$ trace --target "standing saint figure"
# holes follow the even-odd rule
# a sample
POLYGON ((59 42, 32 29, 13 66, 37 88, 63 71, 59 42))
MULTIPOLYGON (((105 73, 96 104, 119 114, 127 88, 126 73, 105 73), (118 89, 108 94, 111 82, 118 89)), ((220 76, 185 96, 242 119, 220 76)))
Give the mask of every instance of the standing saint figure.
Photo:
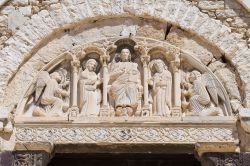
POLYGON ((151 85, 152 89, 153 106, 152 111, 153 109, 153 115, 156 116, 165 116, 169 117, 171 114, 171 109, 172 103, 171 105, 172 100, 171 95, 172 97, 172 77, 171 72, 169 72, 167 67, 163 61, 159 59, 158 59, 150 61, 150 66, 151 70, 154 74, 153 77, 149 81, 149 85, 151 85))
POLYGON ((133 116, 137 108, 139 95, 142 89, 141 86, 140 73, 138 69, 138 64, 136 63, 131 62, 131 55, 130 50, 125 48, 121 50, 121 53, 119 57, 120 58, 119 62, 118 62, 111 64, 110 71, 110 77, 109 84, 111 84, 109 92, 109 94, 111 98, 114 102, 115 114, 117 116, 133 116))
MULTIPOLYGON (((98 75, 95 72, 97 68, 97 61, 94 59, 88 59, 86 63, 86 68, 80 73, 78 85, 79 87, 79 101, 80 117, 81 115, 86 116, 98 116, 100 111, 101 93, 99 88, 98 90, 98 86, 102 83, 101 82, 98 75)), ((84 68, 84 65, 81 66, 84 68)))

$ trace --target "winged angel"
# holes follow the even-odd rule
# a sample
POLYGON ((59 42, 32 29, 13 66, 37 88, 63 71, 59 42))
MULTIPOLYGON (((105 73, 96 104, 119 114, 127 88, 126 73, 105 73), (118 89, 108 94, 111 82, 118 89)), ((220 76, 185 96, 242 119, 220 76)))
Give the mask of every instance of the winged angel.
POLYGON ((192 112, 191 115, 210 116, 223 116, 226 109, 227 110, 228 109, 228 105, 226 103, 226 97, 221 88, 221 84, 220 86, 219 83, 211 74, 207 73, 202 74, 198 71, 195 70, 190 73, 189 77, 189 81, 192 85, 191 91, 189 91, 189 95, 191 96, 189 101, 192 112))
POLYGON ((35 116, 54 116, 52 117, 61 116, 65 116, 67 115, 66 111, 70 102, 68 102, 69 92, 66 90, 70 82, 66 80, 66 76, 67 72, 65 69, 60 69, 56 71, 50 74, 46 71, 44 71, 40 72, 37 78, 33 83, 26 93, 25 97, 29 97, 30 95, 34 94, 34 105, 32 111, 32 115, 35 116))

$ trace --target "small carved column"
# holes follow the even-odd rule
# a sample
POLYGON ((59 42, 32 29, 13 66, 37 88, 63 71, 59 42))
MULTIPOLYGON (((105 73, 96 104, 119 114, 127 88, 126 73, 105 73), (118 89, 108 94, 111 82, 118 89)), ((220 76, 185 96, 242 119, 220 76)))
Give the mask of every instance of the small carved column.
MULTIPOLYGON (((148 84, 148 63, 150 59, 150 57, 146 55, 143 55, 141 59, 141 60, 143 64, 143 85, 144 101, 143 112, 147 113, 144 111, 149 111, 149 102, 148 95, 149 97, 148 84)), ((150 111, 149 115, 151 116, 152 114, 150 111)))
POLYGON ((103 65, 103 106, 106 107, 108 106, 107 95, 107 90, 108 80, 107 75, 108 73, 107 62, 108 61, 104 60, 103 65))
POLYGON ((108 56, 105 55, 102 59, 103 61, 103 105, 104 107, 108 107, 108 98, 107 100, 108 91, 107 93, 108 87, 107 88, 108 84, 108 66, 107 64, 108 60, 108 56))
POLYGON ((109 56, 106 55, 106 54, 101 57, 103 68, 103 104, 101 109, 100 116, 109 116, 110 114, 109 110, 108 97, 108 80, 109 82, 108 77, 108 66, 107 64, 109 60, 109 56))
POLYGON ((78 70, 80 66, 80 62, 79 59, 74 56, 73 57, 71 62, 72 80, 71 101, 70 113, 70 117, 76 117, 79 111, 79 109, 77 105, 77 91, 78 75, 78 70))
POLYGON ((175 117, 180 117, 181 113, 181 85, 180 87, 181 81, 181 73, 179 69, 180 62, 178 57, 176 60, 171 62, 171 64, 173 72, 173 76, 174 80, 173 79, 174 85, 174 105, 172 109, 173 109, 172 116, 175 117))

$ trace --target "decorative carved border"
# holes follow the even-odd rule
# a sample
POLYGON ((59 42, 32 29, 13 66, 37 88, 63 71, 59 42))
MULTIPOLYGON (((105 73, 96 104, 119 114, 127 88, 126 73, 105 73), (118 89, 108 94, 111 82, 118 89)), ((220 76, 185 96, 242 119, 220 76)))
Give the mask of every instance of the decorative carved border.
POLYGON ((99 142, 108 143, 185 143, 208 142, 235 142, 238 140, 234 136, 233 128, 227 128, 210 127, 206 128, 202 127, 197 128, 193 127, 178 127, 172 128, 166 127, 105 127, 83 127, 59 128, 53 127, 43 128, 21 127, 16 129, 16 142, 51 142, 56 144, 71 143, 101 143, 99 142))
POLYGON ((29 151, 24 151, 20 152, 21 151, 17 152, 13 152, 14 160, 13 166, 47 166, 49 162, 50 158, 49 154, 43 151, 33 151, 35 152, 29 151))

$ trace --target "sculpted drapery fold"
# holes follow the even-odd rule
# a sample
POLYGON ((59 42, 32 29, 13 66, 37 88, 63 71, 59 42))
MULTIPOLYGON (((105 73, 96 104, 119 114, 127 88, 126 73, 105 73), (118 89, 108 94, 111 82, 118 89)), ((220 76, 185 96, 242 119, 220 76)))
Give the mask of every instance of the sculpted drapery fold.
POLYGON ((116 63, 116 62, 111 64, 110 69, 110 80, 109 82, 111 86, 110 87, 109 93, 114 102, 113 104, 116 114, 116 116, 132 116, 136 110, 138 106, 138 98, 140 98, 139 94, 141 90, 141 82, 140 77, 141 77, 140 73, 138 69, 138 64, 131 62, 131 54, 129 50, 130 49, 122 49, 120 56, 120 61, 116 63))
POLYGON ((152 87, 152 95, 153 101, 152 99, 153 105, 153 115, 160 116, 165 116, 169 117, 171 116, 172 98, 172 76, 167 67, 163 61, 159 59, 151 61, 151 71, 155 70, 155 71, 152 78, 150 83, 152 87))
POLYGON ((27 97, 34 101, 35 102, 31 103, 28 109, 24 114, 27 115, 31 114, 34 116, 67 116, 66 111, 67 110, 69 106, 69 102, 68 97, 69 97, 68 86, 69 82, 67 81, 66 80, 67 71, 63 69, 60 69, 50 74, 46 71, 43 71, 38 75, 36 79, 32 84, 25 95, 27 97))
POLYGON ((123 39, 93 43, 83 47, 77 45, 77 53, 71 52, 70 54, 72 58, 61 58, 60 63, 54 62, 48 65, 48 69, 40 72, 24 96, 18 107, 18 111, 20 116, 28 117, 33 116, 48 116, 67 117, 68 115, 74 117, 99 117, 103 116, 107 117, 163 117, 168 118, 186 116, 230 116, 230 108, 229 99, 223 86, 208 68, 195 58, 186 54, 180 54, 181 50, 167 43, 155 41, 141 41, 139 38, 134 40, 125 38, 123 39), (53 63, 57 64, 53 68, 53 63))
POLYGON ((86 63, 86 68, 80 73, 79 78, 79 82, 78 80, 79 86, 78 90, 79 92, 79 103, 80 115, 85 116, 98 116, 100 111, 100 107, 101 95, 100 90, 98 87, 100 84, 100 80, 99 76, 95 73, 97 66, 97 61, 93 59, 89 59, 86 63))

